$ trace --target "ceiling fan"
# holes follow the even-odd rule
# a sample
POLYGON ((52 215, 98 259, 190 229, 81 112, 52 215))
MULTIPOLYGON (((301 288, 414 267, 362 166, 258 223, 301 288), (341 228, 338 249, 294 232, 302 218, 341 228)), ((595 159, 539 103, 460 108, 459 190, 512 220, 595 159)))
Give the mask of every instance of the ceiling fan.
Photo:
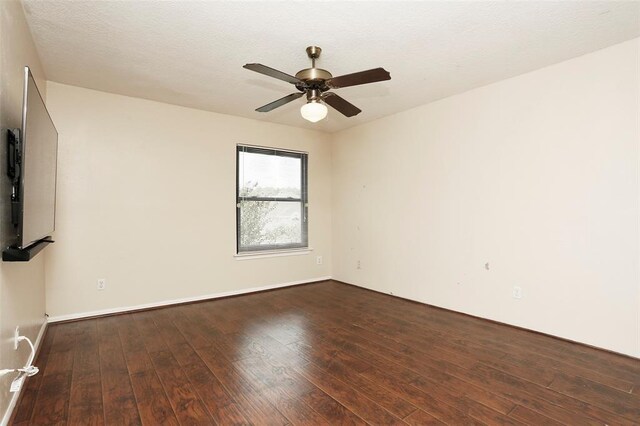
POLYGON ((312 62, 312 67, 300 71, 293 76, 258 63, 245 64, 243 68, 263 74, 293 84, 299 92, 291 94, 256 109, 259 112, 267 112, 284 105, 301 97, 306 94, 307 102, 301 109, 301 116, 310 122, 316 122, 325 118, 327 114, 327 108, 325 103, 332 107, 347 117, 351 117, 359 114, 361 110, 341 97, 329 90, 381 81, 390 80, 390 73, 381 67, 336 77, 326 70, 315 67, 315 62, 320 56, 322 49, 316 46, 310 46, 305 49, 312 62))

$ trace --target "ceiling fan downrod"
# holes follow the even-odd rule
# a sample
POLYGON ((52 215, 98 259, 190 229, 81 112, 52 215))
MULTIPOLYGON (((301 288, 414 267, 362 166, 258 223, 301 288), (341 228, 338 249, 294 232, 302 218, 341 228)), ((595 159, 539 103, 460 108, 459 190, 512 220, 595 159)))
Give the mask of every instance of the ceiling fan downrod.
POLYGON ((306 48, 306 51, 308 56, 312 61, 312 68, 315 68, 315 60, 320 57, 322 50, 320 47, 314 46, 310 46, 306 48))

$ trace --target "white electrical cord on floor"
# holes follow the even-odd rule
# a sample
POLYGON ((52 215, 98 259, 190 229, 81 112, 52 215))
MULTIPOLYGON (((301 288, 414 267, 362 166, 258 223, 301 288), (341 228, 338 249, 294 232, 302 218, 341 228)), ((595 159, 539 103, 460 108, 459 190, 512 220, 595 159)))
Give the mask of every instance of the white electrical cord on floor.
POLYGON ((16 369, 6 369, 0 370, 0 376, 11 373, 19 373, 17 377, 12 381, 11 388, 11 392, 15 392, 19 390, 23 383, 26 377, 30 377, 35 375, 39 372, 38 368, 32 365, 35 355, 35 349, 33 344, 29 338, 25 336, 18 336, 17 342, 26 341, 30 347, 31 351, 28 361, 24 367, 16 369))
POLYGON ((17 342, 25 341, 27 342, 31 350, 31 352, 27 363, 26 364, 25 368, 33 367, 32 366, 32 364, 35 357, 35 349, 33 344, 29 338, 25 336, 19 336, 17 340, 19 341, 17 342))
POLYGON ((36 375, 39 371, 38 367, 32 366, 28 366, 23 368, 15 369, 6 369, 0 370, 0 375, 2 375, 14 372, 21 373, 26 373, 26 375, 30 377, 36 375))

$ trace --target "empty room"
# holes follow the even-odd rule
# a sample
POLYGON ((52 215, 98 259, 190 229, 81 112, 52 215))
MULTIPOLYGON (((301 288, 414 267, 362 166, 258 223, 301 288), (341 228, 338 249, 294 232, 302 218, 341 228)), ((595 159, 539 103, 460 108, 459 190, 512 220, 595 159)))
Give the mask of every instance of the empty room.
POLYGON ((640 425, 640 1, 288 1, 0 0, 0 425, 388 425, 640 425))

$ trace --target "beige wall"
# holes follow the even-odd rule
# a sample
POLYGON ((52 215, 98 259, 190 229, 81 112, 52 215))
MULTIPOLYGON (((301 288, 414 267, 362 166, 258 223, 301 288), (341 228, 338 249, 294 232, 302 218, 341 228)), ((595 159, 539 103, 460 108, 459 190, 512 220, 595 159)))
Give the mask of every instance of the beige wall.
MULTIPOLYGON (((2 0, 0 4, 0 126, 2 130, 0 137, 2 143, 0 151, 0 240, 3 247, 11 241, 15 234, 10 223, 10 208, 8 203, 10 191, 10 187, 6 174, 6 151, 3 144, 6 139, 6 129, 21 127, 22 90, 24 81, 23 67, 29 64, 42 92, 46 89, 44 76, 20 3, 2 0)), ((44 321, 45 302, 44 255, 40 254, 29 263, 0 263, 0 369, 22 367, 26 361, 30 351, 24 342, 16 352, 13 347, 13 334, 16 326, 20 327, 21 332, 34 342, 44 321)), ((0 376, 0 420, 5 415, 13 394, 9 394, 9 385, 15 374, 0 376)))
POLYGON ((133 306, 330 276, 331 201, 330 154, 329 136, 322 133, 95 91, 48 82, 48 107, 59 132, 59 168, 55 244, 47 251, 47 313, 53 317, 133 306), (239 261, 235 259, 235 148, 239 143, 309 151, 309 241, 313 250, 312 254, 239 261), (97 291, 96 280, 107 278, 107 290, 97 291), (316 256, 323 256, 323 265, 316 265, 316 256))
POLYGON ((636 39, 594 53, 423 106, 338 133, 333 140, 333 278, 415 300, 556 335, 635 356, 640 356, 639 191, 639 53, 640 41, 636 39), (521 286, 523 297, 517 300, 512 297, 513 286, 521 286))

